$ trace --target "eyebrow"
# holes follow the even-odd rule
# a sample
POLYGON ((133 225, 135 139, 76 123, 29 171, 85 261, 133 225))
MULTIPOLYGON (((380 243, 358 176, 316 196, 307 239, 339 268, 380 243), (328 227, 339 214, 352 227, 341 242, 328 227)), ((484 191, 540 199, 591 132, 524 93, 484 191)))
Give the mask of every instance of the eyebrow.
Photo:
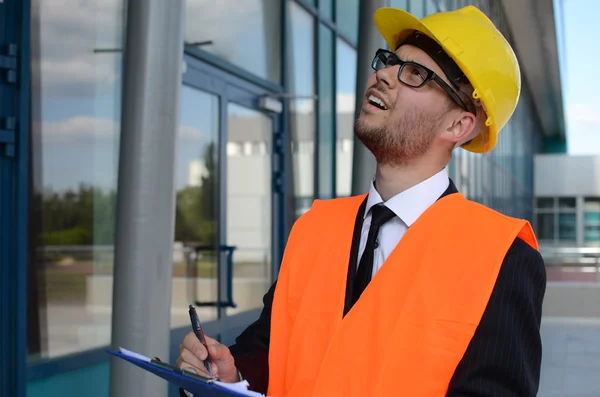
POLYGON ((427 66, 422 62, 415 59, 411 57, 404 57, 406 58, 401 57, 397 54, 395 54, 401 61, 406 62, 413 62, 418 64, 430 68, 427 66))

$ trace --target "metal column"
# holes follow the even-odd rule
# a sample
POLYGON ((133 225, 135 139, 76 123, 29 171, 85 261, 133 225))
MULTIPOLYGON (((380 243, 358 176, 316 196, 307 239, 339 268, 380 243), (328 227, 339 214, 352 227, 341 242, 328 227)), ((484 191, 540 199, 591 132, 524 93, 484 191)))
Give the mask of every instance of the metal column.
MULTIPOLYGON (((174 173, 176 138, 179 121, 179 110, 183 49, 183 35, 185 0, 128 0, 127 11, 121 124, 122 128, 120 145, 112 324, 112 348, 123 347, 147 355, 168 359, 169 351, 173 237, 174 233, 174 173)), ((166 382, 121 360, 112 358, 110 388, 112 397, 149 396, 164 396, 168 393, 166 382)))
POLYGON ((0 396, 22 397, 26 396, 26 360, 28 351, 26 342, 27 308, 28 226, 30 195, 28 183, 29 171, 29 86, 30 79, 29 64, 31 2, 27 0, 0 0, 0 358, 0 396))
MULTIPOLYGON (((356 118, 359 115, 362 105, 363 96, 367 87, 367 81, 372 72, 370 65, 373 57, 377 49, 382 48, 385 44, 376 27, 373 21, 373 16, 376 10, 387 5, 387 0, 361 0, 359 14, 359 34, 357 54, 357 73, 356 118)), ((376 163, 375 158, 358 139, 354 136, 353 155, 352 184, 352 195, 362 194, 368 192, 369 184, 374 176, 376 163)))

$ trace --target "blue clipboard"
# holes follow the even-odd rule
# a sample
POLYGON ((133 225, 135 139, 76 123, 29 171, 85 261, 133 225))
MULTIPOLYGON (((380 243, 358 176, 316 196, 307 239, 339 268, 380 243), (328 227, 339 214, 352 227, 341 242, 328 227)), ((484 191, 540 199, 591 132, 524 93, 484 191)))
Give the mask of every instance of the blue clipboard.
POLYGON ((107 352, 115 356, 130 362, 135 365, 156 375, 171 383, 176 385, 191 393, 196 397, 223 397, 228 396, 243 397, 247 396, 237 392, 212 383, 206 382, 186 376, 182 374, 166 369, 145 361, 108 349, 107 352))

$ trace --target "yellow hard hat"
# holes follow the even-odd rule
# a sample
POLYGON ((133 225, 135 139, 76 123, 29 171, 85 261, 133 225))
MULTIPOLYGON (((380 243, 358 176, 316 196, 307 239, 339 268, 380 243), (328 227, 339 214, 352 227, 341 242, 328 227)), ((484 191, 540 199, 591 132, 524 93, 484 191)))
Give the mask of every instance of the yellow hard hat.
POLYGON ((506 124, 517 106, 521 88, 521 78, 519 65, 511 46, 486 15, 474 6, 468 6, 457 10, 432 14, 420 19, 403 10, 392 8, 381 8, 375 12, 374 22, 392 51, 396 50, 406 35, 417 30, 436 41, 458 66, 474 87, 473 98, 481 100, 488 116, 483 131, 474 139, 461 146, 466 150, 479 153, 489 152, 496 145, 498 133, 506 124))

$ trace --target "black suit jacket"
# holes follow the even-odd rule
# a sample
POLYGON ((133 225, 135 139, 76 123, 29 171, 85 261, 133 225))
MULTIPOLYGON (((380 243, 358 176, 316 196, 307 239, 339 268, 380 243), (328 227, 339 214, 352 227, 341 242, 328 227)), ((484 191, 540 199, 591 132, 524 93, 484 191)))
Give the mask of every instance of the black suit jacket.
MULTIPOLYGON (((506 254, 488 304, 472 339, 450 382, 447 397, 534 397, 537 393, 539 382, 542 350, 540 332, 543 299, 546 286, 545 268, 541 255, 518 237, 506 254)), ((258 320, 252 324, 236 339, 236 343, 230 348, 238 369, 254 390, 266 394, 268 382, 268 357, 271 310, 276 283, 274 283, 263 298, 264 308, 258 320)), ((363 203, 356 219, 353 247, 358 246, 365 204, 363 203)), ((451 180, 450 185, 441 197, 458 192, 451 180)), ((350 266, 355 270, 357 249, 352 248, 350 266)), ((348 297, 355 271, 349 272, 347 290, 348 297)), ((346 313, 350 307, 347 299, 346 313)))

